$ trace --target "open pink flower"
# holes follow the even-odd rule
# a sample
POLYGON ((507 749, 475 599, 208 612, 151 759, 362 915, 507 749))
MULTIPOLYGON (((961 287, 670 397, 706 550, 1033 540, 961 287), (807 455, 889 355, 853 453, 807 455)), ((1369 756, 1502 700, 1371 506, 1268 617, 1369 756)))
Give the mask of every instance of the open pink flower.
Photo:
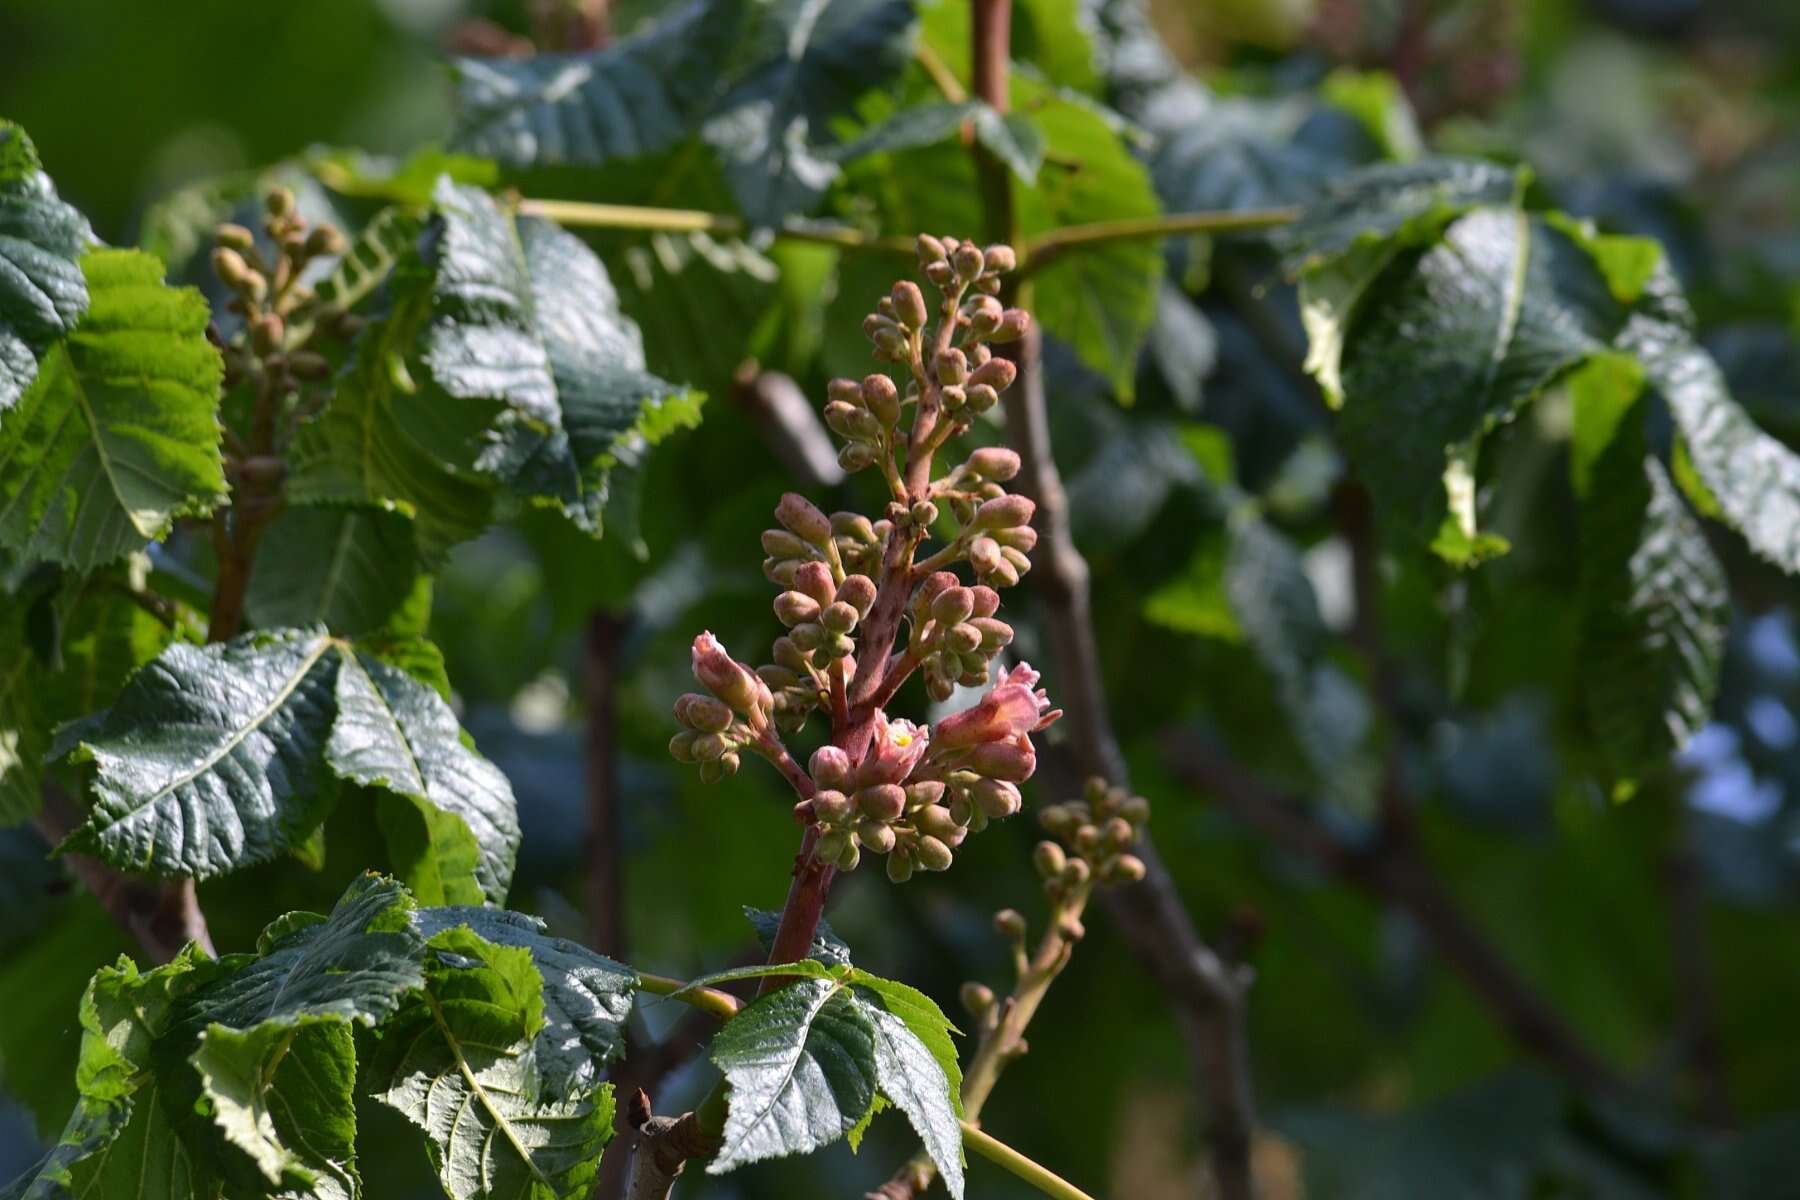
POLYGON ((854 773, 852 786, 860 788, 881 784, 899 784, 908 777, 924 755, 930 744, 930 731, 907 720, 889 722, 882 711, 877 710, 874 715, 874 732, 868 752, 854 773))
POLYGON ((975 705, 940 721, 933 734, 934 744, 940 749, 960 749, 987 743, 1009 741, 1045 727, 1062 715, 1060 710, 1051 710, 1047 692, 1036 687, 1040 675, 1027 664, 1021 663, 1010 671, 1001 668, 995 687, 975 705))

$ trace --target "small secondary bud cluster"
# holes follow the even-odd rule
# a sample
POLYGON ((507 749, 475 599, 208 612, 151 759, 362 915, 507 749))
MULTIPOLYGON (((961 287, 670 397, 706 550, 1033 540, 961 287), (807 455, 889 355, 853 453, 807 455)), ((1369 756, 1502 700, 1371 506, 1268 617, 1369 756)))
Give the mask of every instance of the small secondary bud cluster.
POLYGON ((694 676, 711 694, 686 693, 675 702, 674 711, 683 728, 670 742, 670 754, 679 761, 699 764, 701 780, 714 783, 734 775, 740 766, 740 750, 754 743, 768 723, 775 703, 770 689, 757 674, 732 658, 711 633, 704 633, 694 642, 692 663, 694 676))
POLYGON ((331 224, 308 225, 289 189, 277 187, 265 194, 263 228, 275 256, 270 262, 250 228, 230 222, 216 227, 211 262, 215 275, 234 294, 226 308, 245 317, 245 332, 224 348, 227 388, 247 379, 266 383, 276 395, 283 395, 305 382, 322 380, 331 373, 328 359, 304 346, 313 330, 346 340, 360 331, 361 320, 339 309, 321 304, 310 288, 299 282, 303 273, 316 259, 341 257, 348 249, 344 236, 331 224))
POLYGON ((1136 844, 1150 815, 1149 802, 1097 777, 1087 780, 1082 798, 1047 807, 1039 813, 1040 824, 1051 836, 1034 848, 1034 863, 1052 899, 1069 890, 1094 883, 1112 885, 1132 883, 1143 879, 1146 865, 1129 850, 1136 844))

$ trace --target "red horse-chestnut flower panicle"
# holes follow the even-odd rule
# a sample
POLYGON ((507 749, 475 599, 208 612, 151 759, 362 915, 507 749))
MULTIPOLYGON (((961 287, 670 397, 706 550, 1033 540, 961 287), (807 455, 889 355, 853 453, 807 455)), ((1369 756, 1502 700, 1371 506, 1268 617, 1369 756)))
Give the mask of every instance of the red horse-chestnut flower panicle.
POLYGON ((898 882, 918 870, 944 870, 967 835, 1021 808, 1020 786, 1037 767, 1031 736, 1057 717, 1028 665, 992 673, 993 661, 1013 642, 1014 628, 997 616, 1001 592, 1030 570, 1036 505, 1006 487, 1020 472, 1020 456, 1001 446, 976 447, 934 470, 936 456, 981 422, 1016 379, 1016 368, 989 347, 1022 334, 1028 315, 999 302, 1000 277, 1018 262, 1012 248, 921 235, 919 262, 931 290, 904 279, 878 298, 863 327, 885 369, 829 383, 822 416, 842 442, 840 461, 848 472, 877 467, 889 491, 879 514, 826 513, 795 492, 782 496, 761 539, 764 575, 778 588, 771 607, 784 632, 772 642, 771 661, 753 669, 733 659, 709 633, 695 640, 693 671, 707 692, 684 695, 674 707, 682 727, 670 752, 712 782, 734 774, 744 749, 765 757, 787 777, 799 797, 792 814, 809 827, 810 878, 822 889, 830 877, 818 868, 852 869, 865 851, 887 856, 887 874, 898 882), (903 682, 917 671, 929 697, 942 703, 960 688, 992 688, 978 703, 930 728, 886 714, 903 682), (781 740, 819 712, 830 717, 833 739, 802 769, 781 740))

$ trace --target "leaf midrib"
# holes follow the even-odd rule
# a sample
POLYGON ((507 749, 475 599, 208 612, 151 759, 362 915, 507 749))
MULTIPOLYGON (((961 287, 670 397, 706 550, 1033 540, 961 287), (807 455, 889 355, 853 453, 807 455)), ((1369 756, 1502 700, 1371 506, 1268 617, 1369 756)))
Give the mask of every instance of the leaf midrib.
POLYGON ((437 998, 427 992, 424 997, 432 1013, 434 1020, 462 1076, 472 1090, 472 1096, 479 1098, 483 1107, 493 1118, 496 1130, 504 1133, 508 1141, 533 1178, 546 1186, 550 1186, 550 1180, 542 1172, 516 1136, 508 1120, 491 1098, 467 1062, 461 1044, 450 1028, 437 998))

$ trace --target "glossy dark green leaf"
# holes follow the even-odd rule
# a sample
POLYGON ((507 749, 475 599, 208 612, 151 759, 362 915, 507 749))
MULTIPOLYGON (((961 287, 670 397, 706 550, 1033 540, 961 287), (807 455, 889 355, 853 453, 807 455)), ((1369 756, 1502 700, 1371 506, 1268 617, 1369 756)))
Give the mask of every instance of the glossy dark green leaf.
POLYGON ((402 513, 386 509, 345 506, 289 506, 270 523, 259 545, 246 598, 246 610, 253 624, 263 628, 323 624, 334 633, 354 635, 380 629, 408 597, 418 568, 412 521, 402 513))
POLYGON ((207 512, 225 492, 217 410, 222 367, 219 354, 205 337, 208 309, 198 292, 166 288, 160 261, 136 251, 94 250, 80 259, 89 301, 74 331, 49 349, 31 386, 0 419, 0 542, 28 561, 53 561, 89 571, 167 534, 177 516, 207 512))
POLYGON ((1415 242, 1430 236, 1453 218, 1475 207, 1513 204, 1522 188, 1524 177, 1519 170, 1477 160, 1432 158, 1411 163, 1376 165, 1337 179, 1306 208, 1299 220, 1281 230, 1276 239, 1288 254, 1290 265, 1296 270, 1323 264, 1357 247, 1390 241, 1415 242))
POLYGON ((602 1084, 567 1096, 547 1089, 534 1047, 544 1027, 543 981, 529 949, 491 944, 460 925, 436 933, 426 992, 384 1028, 366 1075, 375 1096, 424 1130, 441 1185, 454 1200, 569 1200, 591 1194, 601 1153, 612 1134, 612 1085, 602 1084))
POLYGON ((543 1027, 535 1043, 535 1057, 545 1085, 554 1093, 568 1095, 593 1089, 606 1065, 624 1053, 624 1025, 630 1014, 639 978, 634 971, 576 943, 546 934, 543 920, 515 912, 466 906, 420 909, 417 919, 421 932, 430 939, 447 929, 465 926, 492 944, 526 948, 543 979, 543 1027))
POLYGON ((84 249, 95 241, 84 216, 60 200, 49 177, 42 171, 35 148, 22 128, 0 119, 0 421, 32 384, 46 350, 73 330, 88 305, 88 285, 78 263, 84 249))
POLYGON ((966 121, 970 124, 978 141, 1008 166, 1023 185, 1035 185, 1046 149, 1043 133, 1028 115, 1014 113, 1002 114, 981 101, 936 102, 908 107, 864 131, 853 141, 835 150, 833 156, 840 164, 868 155, 937 144, 958 132, 966 121))
MULTIPOLYGON (((851 961, 851 949, 831 927, 828 921, 821 918, 813 940, 810 957, 827 964, 846 965, 851 961)), ((754 929, 758 941, 765 951, 771 950, 780 921, 780 912, 746 907, 744 913, 754 929)))

